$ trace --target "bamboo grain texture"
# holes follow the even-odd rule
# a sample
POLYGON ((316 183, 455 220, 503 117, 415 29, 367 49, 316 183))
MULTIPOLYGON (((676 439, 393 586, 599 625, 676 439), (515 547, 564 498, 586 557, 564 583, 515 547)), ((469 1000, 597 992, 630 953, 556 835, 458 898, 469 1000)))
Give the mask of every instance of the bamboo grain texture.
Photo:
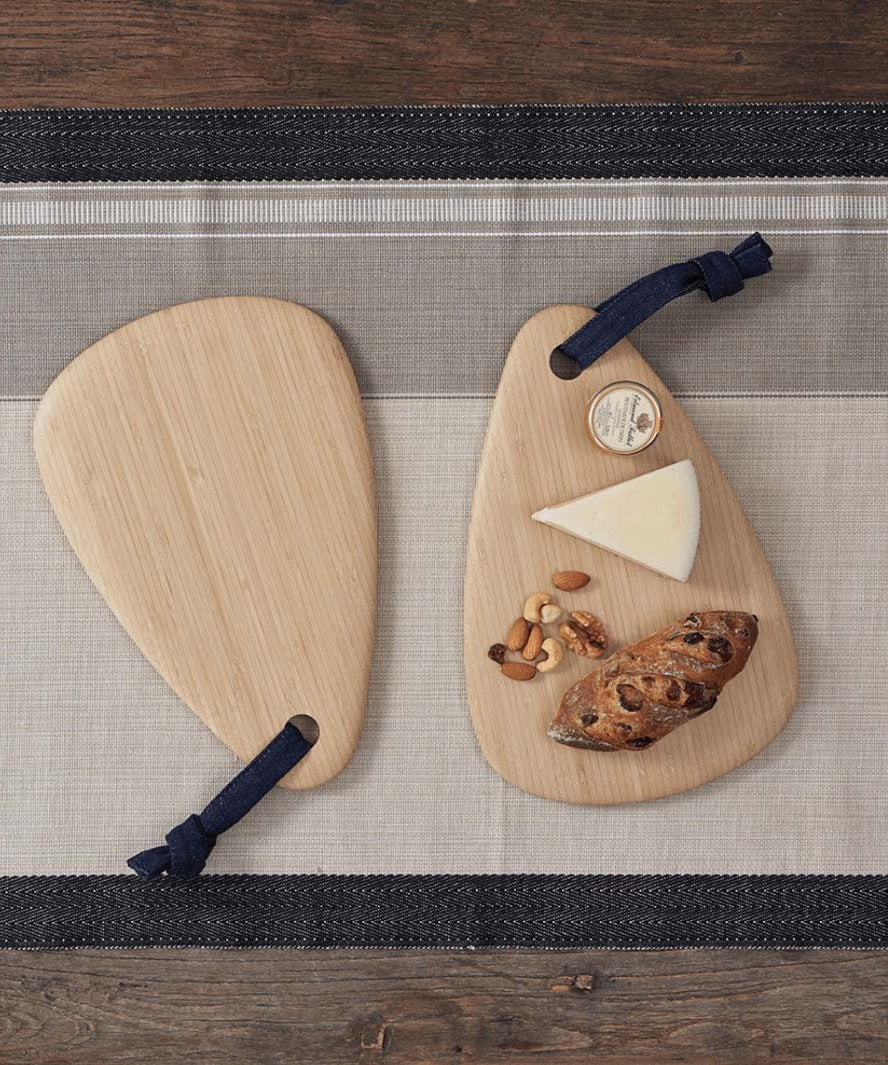
POLYGON ((358 741, 367 695, 374 633, 377 561, 375 498, 371 453, 356 382, 345 352, 329 325, 308 309, 275 299, 228 297, 173 306, 132 322, 97 342, 67 366, 45 394, 35 419, 34 440, 38 464, 52 507, 87 573, 136 644, 184 702, 244 761, 250 761, 294 715, 308 714, 318 722, 321 737, 310 753, 280 784, 303 790, 330 780, 347 764, 358 741))
POLYGON ((691 789, 731 771, 761 751, 782 730, 796 702, 798 687, 796 654, 787 615, 768 562, 736 496, 711 453, 673 397, 630 342, 623 340, 574 381, 559 380, 549 369, 549 352, 591 317, 583 307, 555 306, 536 314, 518 333, 506 362, 490 418, 478 474, 467 546, 464 612, 464 649, 468 697, 476 734, 487 761, 504 779, 537 796, 575 803, 606 805, 654 799, 691 789), (567 610, 588 610, 605 621, 613 652, 694 611, 736 609, 759 615, 760 638, 743 672, 726 686, 715 709, 642 751, 595 752, 570 748, 552 741, 545 732, 565 690, 602 663, 566 652, 560 667, 521 684, 507 679, 487 657, 488 646, 503 639, 529 593, 547 591, 567 610), (530 519, 535 511, 687 458, 694 462, 700 486, 702 523, 697 559, 688 583, 674 581, 530 519), (612 455, 593 446, 584 433, 584 412, 588 399, 604 385, 617 380, 640 381, 658 396, 663 412, 663 430, 653 445, 634 456, 612 455), (560 592, 552 587, 551 575, 558 570, 580 570, 592 574, 592 583, 577 592, 560 592))

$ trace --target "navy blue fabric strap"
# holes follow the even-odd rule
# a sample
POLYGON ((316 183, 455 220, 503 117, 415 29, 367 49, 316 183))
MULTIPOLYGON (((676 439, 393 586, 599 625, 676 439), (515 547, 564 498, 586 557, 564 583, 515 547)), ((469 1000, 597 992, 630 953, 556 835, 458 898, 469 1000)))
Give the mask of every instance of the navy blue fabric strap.
POLYGON ((742 291, 744 280, 770 272, 772 250, 759 233, 754 233, 730 252, 711 251, 684 262, 665 267, 634 282, 596 307, 597 314, 556 349, 579 365, 583 371, 632 330, 670 301, 698 289, 704 289, 712 302, 742 291))
POLYGON ((235 824, 275 786, 277 782, 305 756, 312 746, 293 723, 288 722, 277 736, 197 815, 192 815, 166 835, 166 845, 146 850, 130 858, 127 864, 140 876, 150 878, 166 874, 174 876, 195 876, 201 872, 218 836, 235 824))

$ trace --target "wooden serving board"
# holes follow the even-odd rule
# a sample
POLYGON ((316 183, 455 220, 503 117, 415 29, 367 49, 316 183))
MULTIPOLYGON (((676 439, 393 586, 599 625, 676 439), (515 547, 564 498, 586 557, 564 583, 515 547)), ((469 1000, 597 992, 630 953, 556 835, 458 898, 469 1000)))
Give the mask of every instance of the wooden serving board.
POLYGON ((631 343, 623 340, 576 380, 559 380, 549 368, 550 352, 592 316, 586 307, 554 306, 535 315, 517 334, 504 369, 491 414, 477 479, 468 539, 464 610, 464 647, 468 697, 477 738, 489 763, 505 779, 534 795, 576 803, 606 805, 652 799, 694 788, 737 767, 763 749, 781 730, 796 704, 798 679, 795 649, 785 609, 762 549, 729 483, 686 415, 631 343), (587 609, 605 620, 614 651, 695 610, 738 609, 759 615, 761 635, 744 671, 726 687, 715 710, 681 727, 646 751, 603 753, 566 747, 548 738, 545 731, 566 689, 601 664, 566 652, 559 668, 525 683, 508 680, 486 656, 490 644, 503 641, 511 622, 521 614, 525 597, 535 591, 547 591, 566 609, 587 609), (693 460, 699 480, 702 512, 700 544, 693 572, 686 585, 659 575, 530 519, 532 512, 686 458, 693 460), (622 379, 645 384, 659 397, 664 427, 655 444, 635 456, 613 456, 592 445, 584 430, 586 401, 605 384, 622 379), (574 568, 592 574, 592 582, 579 592, 559 592, 550 585, 552 573, 574 568))
POLYGON ((136 644, 180 697, 226 745, 245 761, 252 759, 294 715, 308 714, 319 723, 319 739, 309 756, 280 782, 286 787, 305 790, 331 779, 348 763, 359 737, 368 688, 375 620, 377 553, 374 481, 369 443, 353 371, 337 336, 320 317, 303 307, 273 299, 231 297, 173 306, 128 324, 87 349, 60 374, 39 405, 34 432, 37 461, 52 507, 87 573, 136 644))

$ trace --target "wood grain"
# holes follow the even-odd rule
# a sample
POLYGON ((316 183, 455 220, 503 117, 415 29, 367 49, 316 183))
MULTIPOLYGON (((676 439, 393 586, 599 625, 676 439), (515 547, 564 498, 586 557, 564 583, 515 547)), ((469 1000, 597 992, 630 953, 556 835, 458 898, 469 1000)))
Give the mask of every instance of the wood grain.
POLYGON ((375 493, 370 447, 353 370, 335 333, 317 314, 291 303, 267 298, 228 297, 177 305, 136 320, 103 338, 71 362, 53 382, 38 407, 34 431, 36 458, 52 507, 87 573, 140 649, 184 702, 244 761, 252 760, 294 715, 308 714, 319 723, 320 737, 309 755, 280 782, 285 787, 308 789, 331 779, 348 763, 360 734, 368 687, 374 636, 377 560, 375 493))
POLYGON ((558 379, 548 368, 551 350, 588 320, 593 312, 581 307, 558 306, 539 312, 522 327, 511 346, 491 413, 478 474, 468 538, 464 606, 464 649, 468 697, 476 733, 487 760, 506 780, 536 795, 569 802, 605 805, 651 799, 688 790, 734 769, 763 749, 781 731, 797 699, 798 681, 794 643, 783 603, 762 549, 721 469, 681 408, 628 339, 621 342, 572 382, 558 379), (520 684, 503 677, 487 658, 487 647, 501 640, 529 594, 547 591, 566 609, 588 610, 604 619, 615 651, 694 611, 739 610, 760 616, 760 638, 743 672, 727 686, 714 711, 684 726, 644 751, 602 753, 575 749, 553 742, 545 733, 565 690, 601 664, 566 652, 560 668, 520 684), (677 582, 529 519, 535 511, 688 458, 693 461, 701 490, 702 526, 696 561, 688 583, 677 582), (586 439, 584 415, 588 400, 603 386, 618 380, 640 381, 660 399, 664 428, 652 446, 635 455, 608 455, 586 439), (551 587, 550 574, 567 568, 589 572, 594 580, 580 592, 559 594, 551 587))
POLYGON ((379 0, 77 0, 6 0, 0 7, 0 106, 51 106, 315 105, 319 104, 684 102, 806 100, 871 100, 888 98, 888 24, 882 4, 863 0, 715 0, 693 4, 671 0, 637 0, 627 5, 605 0, 562 0, 556 5, 527 0, 419 0, 408 7, 379 0))
POLYGON ((85 951, 72 954, 0 954, 0 1065, 149 1065, 174 1061, 189 1065, 292 1065, 382 1062, 422 1065, 444 1062, 545 1062, 549 1065, 638 1065, 638 1061, 688 1065, 845 1065, 888 1061, 888 955, 877 952, 579 952, 449 952, 155 951, 136 953, 85 951))

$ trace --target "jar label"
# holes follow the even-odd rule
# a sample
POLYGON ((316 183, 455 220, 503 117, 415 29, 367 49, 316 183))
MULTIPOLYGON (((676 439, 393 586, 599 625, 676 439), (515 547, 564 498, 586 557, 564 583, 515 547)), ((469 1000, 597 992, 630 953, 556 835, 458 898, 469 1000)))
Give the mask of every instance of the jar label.
POLYGON ((628 454, 642 450, 652 442, 659 430, 660 414, 655 397, 647 389, 624 382, 606 388, 593 399, 589 412, 589 428, 596 442, 608 450, 628 454))

